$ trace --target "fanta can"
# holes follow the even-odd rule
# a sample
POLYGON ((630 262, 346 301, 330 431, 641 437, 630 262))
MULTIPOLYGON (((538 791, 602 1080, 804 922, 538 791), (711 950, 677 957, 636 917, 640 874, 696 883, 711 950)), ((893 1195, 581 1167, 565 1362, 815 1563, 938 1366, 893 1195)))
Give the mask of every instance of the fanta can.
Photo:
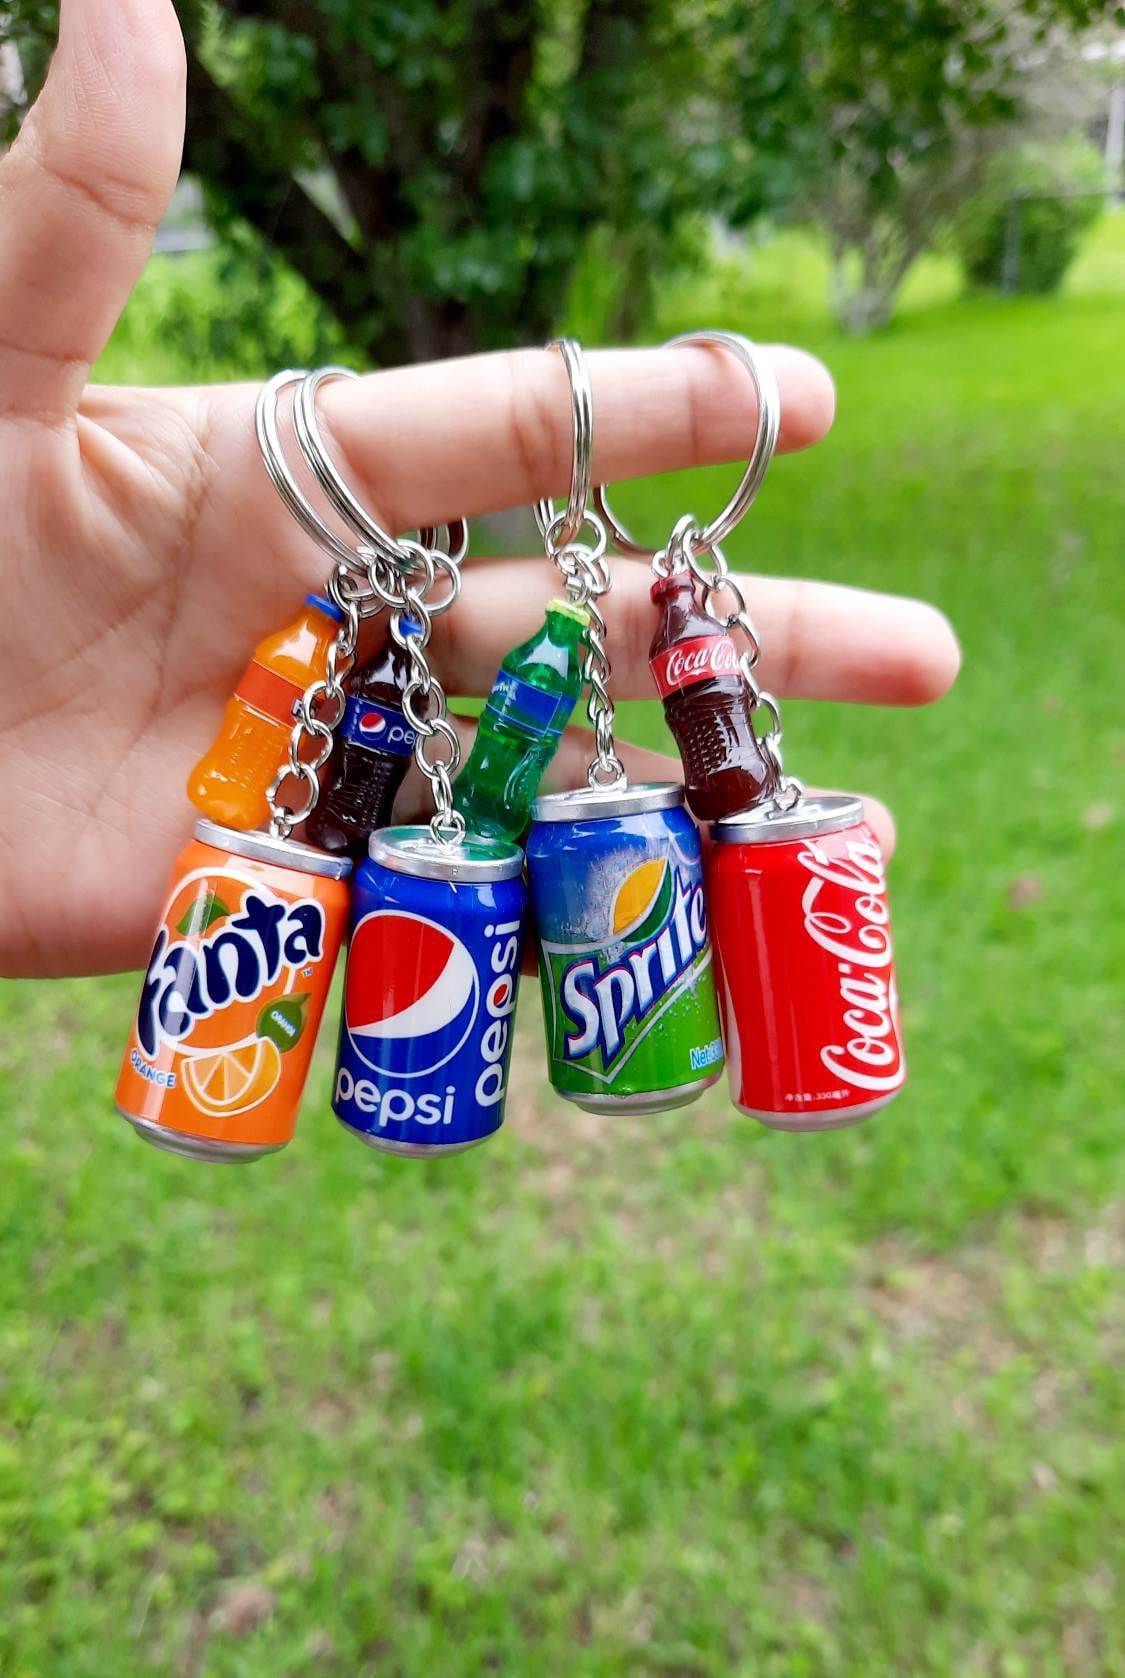
POLYGON ((304 610, 293 622, 258 645, 226 707, 221 728, 212 745, 192 769, 187 785, 188 797, 205 816, 228 827, 246 831, 262 825, 268 820, 267 791, 283 761, 298 705, 306 688, 326 674, 328 650, 343 615, 327 597, 307 595, 304 610))
POLYGON ((203 820, 178 860, 161 914, 116 1092, 117 1108, 144 1139, 172 1153, 213 1161, 248 1160, 284 1147, 291 1137, 334 967, 347 922, 350 861, 263 833, 241 834, 203 820))

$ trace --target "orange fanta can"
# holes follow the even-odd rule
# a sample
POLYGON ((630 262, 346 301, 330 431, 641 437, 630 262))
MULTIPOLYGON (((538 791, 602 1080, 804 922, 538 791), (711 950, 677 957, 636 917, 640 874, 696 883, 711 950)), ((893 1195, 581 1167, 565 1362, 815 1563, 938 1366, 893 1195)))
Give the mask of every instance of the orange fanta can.
POLYGON ((213 744, 194 767, 188 779, 187 794, 202 814, 228 827, 249 831, 268 821, 267 791, 285 756, 298 705, 306 688, 326 674, 328 650, 343 616, 337 607, 324 596, 309 594, 300 617, 258 645, 226 707, 221 728, 213 744))
POLYGON ((347 920, 349 860, 263 833, 237 833, 204 819, 180 857, 164 904, 116 1091, 117 1108, 145 1140, 168 1151, 210 1161, 248 1160, 284 1147, 291 1139, 316 1037, 347 920))

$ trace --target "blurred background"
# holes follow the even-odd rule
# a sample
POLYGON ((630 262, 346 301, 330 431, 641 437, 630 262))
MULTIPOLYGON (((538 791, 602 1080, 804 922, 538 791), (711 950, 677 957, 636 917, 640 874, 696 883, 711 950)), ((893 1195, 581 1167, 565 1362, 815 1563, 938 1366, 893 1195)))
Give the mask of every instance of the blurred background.
MULTIPOLYGON (((590 346, 718 325, 807 345, 827 360, 840 388, 837 428, 813 454, 780 460, 728 553, 744 567, 918 594, 943 607, 961 636, 966 667, 952 698, 924 714, 788 703, 786 760, 798 774, 884 797, 900 822, 892 877, 911 1084, 893 1108, 854 1132, 807 1138, 768 1134, 716 1096, 681 1114, 613 1121, 565 1110, 545 1087, 536 997, 526 989, 506 1132, 488 1149, 426 1168, 361 1151, 330 1119, 328 1030, 295 1145, 247 1173, 194 1167, 140 1147, 113 1115, 112 1086, 136 979, 0 984, 0 1672, 13 1677, 557 1674, 649 1678, 865 1678, 894 1673, 1006 1678, 1123 1675, 1125 1212, 1121 1045, 1122 431, 1125 420, 1125 38, 1119 13, 1089 4, 848 0, 181 0, 191 66, 186 174, 151 263, 96 375, 108 381, 194 382, 334 359, 374 366, 576 333, 590 346)), ((53 4, 0 0, 0 133, 10 138, 43 76, 57 20, 53 4)), ((688 506, 706 515, 734 480, 730 469, 632 485, 621 511, 657 534, 688 506)), ((629 705, 621 732, 654 745, 666 738, 655 706, 629 705)), ((519 515, 476 532, 477 549, 529 542, 519 515)))

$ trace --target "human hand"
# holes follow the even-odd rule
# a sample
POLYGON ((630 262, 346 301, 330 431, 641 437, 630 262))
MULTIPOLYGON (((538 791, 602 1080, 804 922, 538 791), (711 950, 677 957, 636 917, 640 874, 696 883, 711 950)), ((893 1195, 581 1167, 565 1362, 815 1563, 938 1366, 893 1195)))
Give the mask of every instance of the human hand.
MULTIPOLYGON (((183 132, 183 48, 170 0, 64 0, 60 44, 44 93, 0 170, 0 514, 6 583, 0 642, 5 702, 0 724, 0 972, 42 975, 101 971, 143 964, 171 858, 193 824, 183 785, 256 641, 291 615, 306 589, 323 581, 326 561, 282 507, 257 457, 253 386, 144 390, 90 386, 86 381, 140 272, 177 177, 183 132)), ((395 530, 479 515, 568 489, 571 415, 562 362, 543 351, 521 351, 388 372, 326 387, 321 417, 337 458, 383 524, 395 530)), ((893 705, 924 703, 943 694, 957 672, 957 645, 943 616, 920 602, 821 585, 755 578, 746 585, 764 640, 762 681, 779 693, 893 705)), ((756 422, 749 382, 730 358, 688 349, 596 352, 589 357, 596 416, 594 471, 601 482, 741 456, 756 422)), ((435 624, 433 660, 450 692, 486 693, 503 652, 532 631, 558 578, 545 560, 473 562, 458 609, 435 624)), ((646 652, 654 621, 643 567, 619 564, 607 609, 619 697, 651 694, 646 652)), ((833 418, 833 386, 821 365, 795 349, 770 350, 782 393, 782 449, 802 448, 822 438, 833 418)), ((591 742, 569 730, 548 779, 552 787, 582 783, 591 742)), ((623 746, 626 767, 636 778, 679 778, 675 760, 623 746)), ((887 811, 873 804, 868 813, 887 845, 894 839, 887 811)), ((407 785, 403 815, 423 812, 422 787, 407 785)))

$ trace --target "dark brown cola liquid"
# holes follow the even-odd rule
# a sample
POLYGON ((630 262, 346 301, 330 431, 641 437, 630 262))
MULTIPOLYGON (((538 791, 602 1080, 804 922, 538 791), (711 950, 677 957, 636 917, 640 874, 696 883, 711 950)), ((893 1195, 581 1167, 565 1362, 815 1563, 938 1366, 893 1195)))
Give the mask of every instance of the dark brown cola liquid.
POLYGON ((776 787, 776 770, 760 748, 754 730, 749 691, 738 669, 738 654, 729 632, 709 617, 697 601, 692 573, 683 570, 653 583, 652 598, 661 610, 661 620, 650 649, 650 665, 682 760, 687 803, 698 820, 708 822, 745 810, 771 796, 776 787))
POLYGON ((330 853, 347 853, 358 859, 366 855, 369 834, 390 822, 394 798, 412 760, 414 735, 402 712, 402 693, 409 676, 408 655, 390 638, 376 655, 354 671, 347 682, 348 706, 339 728, 320 796, 306 826, 307 842, 330 853))

